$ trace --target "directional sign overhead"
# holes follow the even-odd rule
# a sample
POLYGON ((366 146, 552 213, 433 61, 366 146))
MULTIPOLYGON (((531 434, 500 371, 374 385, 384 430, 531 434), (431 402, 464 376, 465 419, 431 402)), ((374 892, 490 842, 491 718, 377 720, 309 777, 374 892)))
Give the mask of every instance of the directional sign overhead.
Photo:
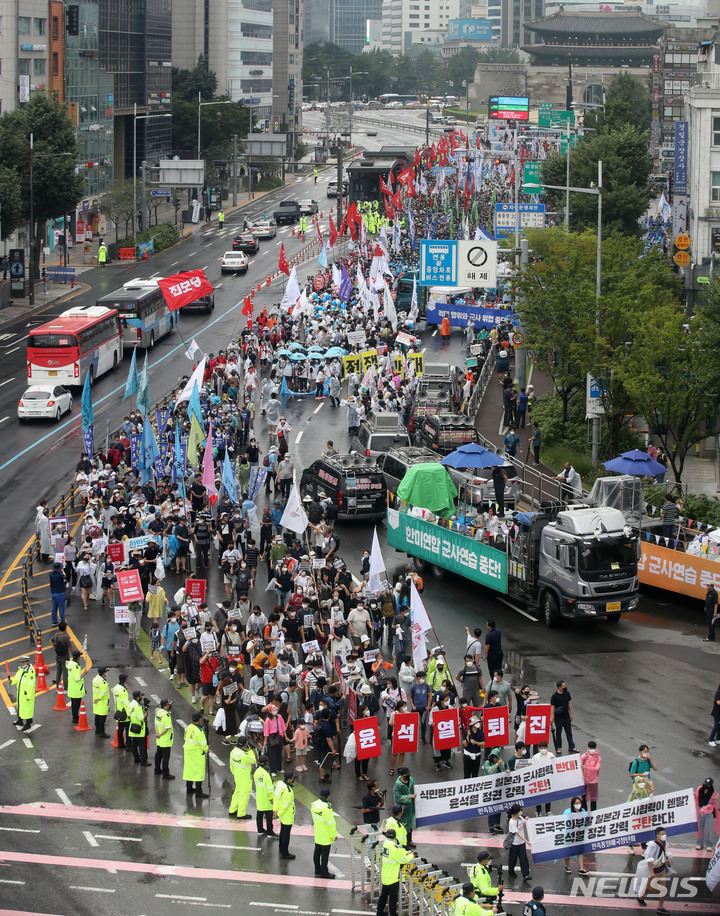
POLYGON ((152 189, 150 193, 152 198, 169 198, 171 193, 169 189, 152 189))
POLYGON ((497 286, 497 242, 483 239, 475 241, 458 241, 458 284, 462 286, 468 286, 484 288, 493 288, 497 286))

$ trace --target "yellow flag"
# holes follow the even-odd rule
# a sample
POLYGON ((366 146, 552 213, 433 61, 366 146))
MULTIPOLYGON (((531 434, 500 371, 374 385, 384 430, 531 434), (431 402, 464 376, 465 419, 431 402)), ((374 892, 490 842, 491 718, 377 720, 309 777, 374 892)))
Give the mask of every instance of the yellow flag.
POLYGON ((187 452, 187 458, 191 466, 198 467, 198 456, 197 451, 198 445, 204 445, 206 437, 198 420, 194 412, 191 419, 191 428, 189 436, 187 452))

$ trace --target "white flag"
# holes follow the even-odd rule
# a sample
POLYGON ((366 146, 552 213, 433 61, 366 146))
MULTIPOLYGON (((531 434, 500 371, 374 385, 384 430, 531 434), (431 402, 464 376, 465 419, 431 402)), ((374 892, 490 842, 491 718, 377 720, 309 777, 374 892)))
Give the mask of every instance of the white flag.
POLYGON ((203 357, 185 386, 183 390, 176 400, 175 407, 184 401, 189 401, 194 387, 197 383, 198 391, 202 390, 205 370, 206 357, 203 357))
POLYGON ((413 273, 413 289, 409 314, 409 319, 412 323, 416 322, 419 312, 417 290, 417 275, 413 273))
POLYGON ((308 524, 307 516, 302 506, 296 484, 293 484, 291 492, 281 519, 281 526, 285 527, 300 535, 304 533, 308 524))
POLYGON ((342 276, 340 271, 333 262, 332 269, 333 284, 339 291, 342 281, 342 276))
POLYGON ((397 315, 394 302, 393 301, 389 285, 385 281, 384 290, 384 316, 386 320, 389 320, 394 331, 397 331, 397 315))
POLYGON ((373 592, 380 592, 388 588, 388 583, 386 569, 383 557, 381 551, 377 534, 377 530, 375 527, 373 538, 370 561, 368 589, 373 592))
POLYGON ((706 874, 706 885, 712 893, 720 883, 720 840, 718 840, 713 854, 708 863, 706 874))
POLYGON ((281 305, 281 307, 287 309, 294 306, 301 294, 301 291, 297 279, 296 268, 293 266, 285 289, 281 305))
POLYGON ((188 359, 192 360, 194 358, 194 354, 200 350, 199 346, 196 342, 194 337, 188 348, 185 352, 188 359))
POLYGON ((413 663, 420 670, 428 654, 425 639, 425 633, 432 628, 431 622, 413 580, 410 587, 411 597, 410 605, 411 613, 411 626, 413 657, 413 663))

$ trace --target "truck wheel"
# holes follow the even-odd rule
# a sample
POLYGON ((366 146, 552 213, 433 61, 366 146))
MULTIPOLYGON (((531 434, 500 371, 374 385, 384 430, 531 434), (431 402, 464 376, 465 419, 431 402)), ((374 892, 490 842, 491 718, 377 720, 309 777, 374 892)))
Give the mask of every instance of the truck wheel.
POLYGON ((431 567, 432 574, 435 579, 441 581, 445 579, 447 574, 445 569, 444 569, 434 564, 431 567))
POLYGON ((544 612, 544 621, 549 628, 554 628, 558 626, 560 622, 560 614, 557 600, 552 592, 546 592, 544 600, 543 610, 544 612))
POLYGON ((607 621, 611 623, 616 623, 620 621, 621 617, 621 613, 612 613, 607 615, 607 621))
POLYGON ((413 557, 413 564, 414 568, 418 573, 422 573, 426 570, 427 564, 424 560, 418 557, 413 557))

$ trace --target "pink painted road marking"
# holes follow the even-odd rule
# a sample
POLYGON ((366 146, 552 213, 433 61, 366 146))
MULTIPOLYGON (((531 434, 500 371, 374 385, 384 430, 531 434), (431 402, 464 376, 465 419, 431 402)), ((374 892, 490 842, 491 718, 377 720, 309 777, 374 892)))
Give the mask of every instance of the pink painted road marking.
POLYGON ((166 865, 111 860, 37 854, 0 850, 0 861, 50 866, 122 871, 156 875, 160 877, 178 877, 192 879, 205 879, 229 881, 244 883, 280 885, 351 890, 353 884, 349 881, 335 880, 330 884, 325 880, 293 875, 265 874, 219 869, 197 868, 192 866, 166 865))
MULTIPOLYGON (((14 815, 112 823, 227 831, 237 833, 255 833, 254 822, 238 823, 222 818, 184 816, 153 812, 142 812, 129 810, 78 806, 68 806, 58 803, 43 803, 39 802, 14 806, 0 806, 0 815, 10 816, 14 815)), ((416 832, 416 842, 423 845, 430 844, 442 846, 476 846, 490 848, 500 848, 503 841, 494 836, 467 832, 454 832, 421 829, 416 832)), ((673 844, 673 856, 679 858, 708 859, 713 854, 673 844)), ((593 853, 597 857, 612 855, 627 855, 627 846, 621 846, 593 853)), ((313 836, 313 826, 294 825, 292 833, 297 836, 313 836)))
POLYGON ((0 916, 55 916, 55 914, 51 914, 41 913, 33 911, 23 911, 15 909, 10 910, 4 909, 0 909, 0 916))

